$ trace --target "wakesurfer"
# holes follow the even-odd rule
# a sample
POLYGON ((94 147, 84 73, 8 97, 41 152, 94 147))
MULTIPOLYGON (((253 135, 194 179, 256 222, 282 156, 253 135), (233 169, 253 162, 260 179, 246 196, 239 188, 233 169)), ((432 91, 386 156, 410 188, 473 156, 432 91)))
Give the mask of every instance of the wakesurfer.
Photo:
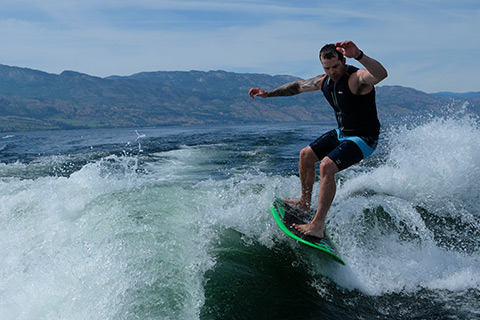
POLYGON ((300 151, 299 170, 301 185, 301 195, 300 200, 285 200, 304 210, 310 211, 313 184, 315 180, 315 164, 320 160, 320 189, 318 197, 318 207, 312 221, 308 224, 294 225, 297 230, 306 235, 323 238, 325 220, 336 193, 335 174, 371 155, 376 148, 380 131, 380 124, 377 114, 374 86, 387 77, 387 70, 376 60, 368 56, 351 41, 345 41, 326 45, 320 50, 319 58, 325 73, 310 79, 291 82, 269 91, 258 88, 250 89, 249 94, 252 99, 256 96, 264 98, 282 96, 290 96, 306 92, 321 90, 335 112, 338 128, 325 133, 300 151), (346 64, 346 58, 354 58, 365 68, 359 68, 346 64))

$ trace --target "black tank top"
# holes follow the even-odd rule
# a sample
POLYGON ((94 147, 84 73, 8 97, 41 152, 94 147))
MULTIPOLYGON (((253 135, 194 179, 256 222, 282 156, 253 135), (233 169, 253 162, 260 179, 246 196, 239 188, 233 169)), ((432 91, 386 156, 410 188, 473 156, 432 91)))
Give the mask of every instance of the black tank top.
POLYGON ((346 135, 366 137, 373 136, 378 136, 380 131, 380 124, 378 119, 375 98, 375 89, 365 95, 354 95, 350 90, 348 84, 348 80, 351 75, 360 69, 353 66, 347 65, 347 70, 340 80, 336 82, 331 81, 328 75, 324 80, 322 87, 323 94, 335 111, 339 129, 346 135))

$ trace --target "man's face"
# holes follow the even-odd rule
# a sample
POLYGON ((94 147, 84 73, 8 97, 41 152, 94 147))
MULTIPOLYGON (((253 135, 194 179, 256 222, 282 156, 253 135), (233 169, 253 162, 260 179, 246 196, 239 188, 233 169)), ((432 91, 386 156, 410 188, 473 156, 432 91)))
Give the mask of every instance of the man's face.
POLYGON ((335 57, 331 59, 327 59, 321 58, 321 62, 325 72, 331 79, 332 81, 336 82, 345 74, 346 70, 345 59, 342 61, 339 60, 338 57, 335 57))

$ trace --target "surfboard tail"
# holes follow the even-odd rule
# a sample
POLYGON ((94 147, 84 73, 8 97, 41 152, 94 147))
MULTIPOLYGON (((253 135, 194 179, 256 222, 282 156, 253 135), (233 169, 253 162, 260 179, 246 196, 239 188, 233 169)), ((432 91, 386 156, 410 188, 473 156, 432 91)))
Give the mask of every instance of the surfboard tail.
POLYGON ((335 261, 345 265, 345 263, 341 257, 337 248, 325 229, 325 237, 321 239, 314 237, 304 235, 297 231, 293 226, 293 224, 305 224, 308 220, 304 219, 309 214, 286 203, 280 199, 276 198, 270 210, 277 224, 284 233, 288 236, 303 244, 318 250, 331 258, 335 261))

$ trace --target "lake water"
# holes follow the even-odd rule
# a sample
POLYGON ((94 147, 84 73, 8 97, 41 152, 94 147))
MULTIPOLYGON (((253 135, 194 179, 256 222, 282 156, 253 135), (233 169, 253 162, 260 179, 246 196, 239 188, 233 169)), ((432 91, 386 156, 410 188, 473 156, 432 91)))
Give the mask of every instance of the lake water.
POLYGON ((268 209, 275 197, 297 198, 301 192, 297 171, 299 150, 325 131, 334 128, 334 124, 296 124, 183 128, 179 127, 13 133, 1 133, 0 140, 0 312, 2 319, 398 319, 480 319, 480 147, 480 129, 475 118, 459 116, 384 127, 379 147, 372 157, 338 174, 337 194, 327 218, 327 226, 347 265, 342 266, 285 236, 276 225, 268 209))

